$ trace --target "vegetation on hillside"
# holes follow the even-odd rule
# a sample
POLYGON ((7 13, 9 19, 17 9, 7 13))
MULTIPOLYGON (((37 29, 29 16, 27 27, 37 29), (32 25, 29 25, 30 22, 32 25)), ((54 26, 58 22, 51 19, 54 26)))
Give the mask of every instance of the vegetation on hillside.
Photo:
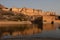
POLYGON ((19 21, 17 20, 23 21, 27 21, 29 17, 28 15, 24 15, 23 13, 15 14, 14 12, 10 11, 4 11, 0 9, 0 20, 4 19, 2 20, 6 20, 10 21, 8 20, 13 21, 19 21))

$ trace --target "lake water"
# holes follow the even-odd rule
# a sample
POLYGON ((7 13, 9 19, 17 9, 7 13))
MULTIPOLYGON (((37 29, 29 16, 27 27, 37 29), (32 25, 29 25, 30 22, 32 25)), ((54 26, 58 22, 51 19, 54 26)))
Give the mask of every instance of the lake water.
POLYGON ((38 24, 21 24, 21 25, 11 25, 9 26, 9 25, 4 27, 0 27, 0 34, 1 34, 1 38, 19 38, 19 37, 24 37, 24 38, 31 38, 31 37, 40 37, 40 38, 60 38, 60 24, 59 23, 55 23, 55 24, 49 24, 49 23, 43 24, 43 25, 38 25, 38 24), (1 31, 1 30, 3 30, 1 31), (2 31, 4 31, 2 32, 2 31))

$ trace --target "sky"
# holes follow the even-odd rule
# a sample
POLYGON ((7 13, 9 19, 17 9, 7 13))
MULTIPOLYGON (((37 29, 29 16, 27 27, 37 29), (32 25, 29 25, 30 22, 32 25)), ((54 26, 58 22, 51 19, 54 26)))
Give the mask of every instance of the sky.
POLYGON ((28 8, 41 9, 44 11, 52 11, 57 13, 55 14, 60 14, 60 0, 0 0, 0 4, 1 4, 9 8, 14 7, 21 8, 25 7, 28 8))

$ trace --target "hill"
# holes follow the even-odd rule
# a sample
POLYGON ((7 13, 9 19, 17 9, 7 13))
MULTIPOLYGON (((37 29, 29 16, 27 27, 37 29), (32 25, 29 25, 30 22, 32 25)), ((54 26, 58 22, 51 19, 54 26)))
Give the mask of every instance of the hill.
POLYGON ((8 8, 4 6, 5 5, 0 4, 0 8, 8 8))

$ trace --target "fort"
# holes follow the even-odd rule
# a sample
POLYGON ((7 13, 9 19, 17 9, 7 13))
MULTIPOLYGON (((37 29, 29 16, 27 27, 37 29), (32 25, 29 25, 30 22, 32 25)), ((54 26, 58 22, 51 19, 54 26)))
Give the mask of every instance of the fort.
MULTIPOLYGON (((43 23, 52 23, 52 22, 56 23, 60 23, 60 19, 58 15, 54 12, 50 11, 45 11, 47 12, 40 10, 42 9, 36 9, 23 7, 24 8, 19 8, 14 7, 10 8, 0 8, 0 10, 7 11, 5 12, 10 11, 12 11, 15 15, 18 14, 22 13, 22 14, 32 17, 33 19, 37 17, 38 16, 42 16, 43 18, 43 23)), ((0 11, 0 13, 1 13, 1 12, 0 11)))

